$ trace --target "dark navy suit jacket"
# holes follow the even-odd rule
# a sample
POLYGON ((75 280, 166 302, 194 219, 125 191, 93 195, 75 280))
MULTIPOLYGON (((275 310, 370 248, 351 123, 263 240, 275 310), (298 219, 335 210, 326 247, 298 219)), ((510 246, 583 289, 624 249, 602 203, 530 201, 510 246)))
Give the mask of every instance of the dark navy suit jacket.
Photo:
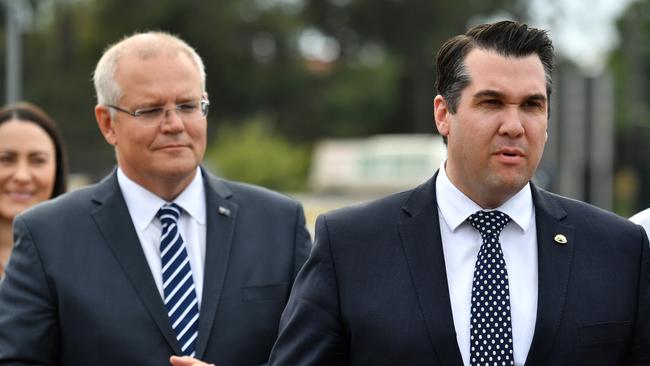
MULTIPOLYGON (((391 365, 462 366, 453 321, 448 288, 439 225, 434 178, 413 190, 396 194, 373 202, 332 212, 318 218, 315 246, 309 259, 299 274, 281 321, 279 336, 270 359, 270 365, 391 365)), ((538 241, 538 308, 533 340, 525 366, 584 366, 650 365, 650 257, 648 240, 641 227, 613 214, 583 203, 554 195, 532 186, 538 241), (562 246, 553 239, 558 234, 564 235, 568 242, 562 246)), ((527 296, 520 292, 511 296, 527 296)))
MULTIPOLYGON (((97 185, 70 193, 29 210, 15 219, 15 246, 0 291, 0 365, 106 365, 169 366, 169 356, 180 352, 160 295, 144 255, 114 173, 97 185)), ((308 256, 311 244, 305 225, 302 207, 295 201, 262 188, 218 179, 204 173, 207 208, 207 224, 204 284, 199 321, 196 357, 224 366, 265 364, 278 331, 278 322, 296 274, 308 256)))

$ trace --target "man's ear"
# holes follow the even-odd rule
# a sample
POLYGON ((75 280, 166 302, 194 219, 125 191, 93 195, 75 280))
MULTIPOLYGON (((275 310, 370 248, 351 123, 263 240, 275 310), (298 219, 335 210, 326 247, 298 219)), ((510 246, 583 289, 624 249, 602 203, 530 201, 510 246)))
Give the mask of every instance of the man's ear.
POLYGON ((114 129, 114 121, 111 115, 110 110, 107 106, 103 105, 96 105, 95 110, 95 117, 99 128, 106 141, 113 146, 117 146, 117 140, 114 129))
POLYGON ((441 136, 448 136, 449 132, 449 117, 451 113, 448 107, 448 103, 443 96, 437 95, 434 100, 434 116, 437 129, 441 136))

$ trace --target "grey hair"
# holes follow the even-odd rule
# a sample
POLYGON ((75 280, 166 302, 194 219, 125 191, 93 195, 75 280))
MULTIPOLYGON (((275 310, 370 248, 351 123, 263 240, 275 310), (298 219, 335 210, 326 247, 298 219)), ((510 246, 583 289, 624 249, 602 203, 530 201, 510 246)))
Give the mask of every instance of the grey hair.
POLYGON ((157 56, 163 52, 167 52, 171 54, 178 52, 182 52, 190 58, 197 68, 200 74, 202 91, 205 92, 206 76, 204 64, 201 58, 195 50, 184 41, 176 36, 165 32, 155 31, 148 31, 127 36, 118 42, 107 47, 96 66, 93 76, 94 85, 98 104, 117 104, 124 94, 121 87, 115 78, 115 72, 121 56, 125 53, 130 50, 130 44, 136 40, 144 41, 138 44, 138 48, 134 50, 141 59, 145 59, 157 56))

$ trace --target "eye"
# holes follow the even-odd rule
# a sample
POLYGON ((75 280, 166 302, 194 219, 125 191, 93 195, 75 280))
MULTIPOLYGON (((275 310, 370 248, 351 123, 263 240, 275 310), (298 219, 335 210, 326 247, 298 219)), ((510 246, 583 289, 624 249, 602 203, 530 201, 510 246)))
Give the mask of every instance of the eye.
POLYGON ((527 109, 542 110, 543 108, 543 103, 539 101, 531 100, 527 101, 526 101, 523 106, 527 109))
POLYGON ((134 112, 135 115, 139 117, 150 118, 155 118, 160 116, 164 112, 164 108, 160 107, 150 107, 152 108, 147 108, 139 109, 134 112))
POLYGON ((47 163, 49 159, 48 158, 47 156, 43 155, 37 155, 35 156, 31 156, 29 160, 30 164, 37 166, 43 165, 47 163))
POLYGON ((7 165, 14 163, 16 160, 16 156, 15 154, 3 153, 4 154, 0 154, 0 164, 7 165))
POLYGON ((485 107, 492 108, 498 107, 502 105, 503 104, 500 100, 496 99, 484 99, 479 102, 480 105, 485 107))
POLYGON ((199 108, 199 102, 192 102, 188 103, 185 103, 177 105, 176 109, 183 113, 192 113, 196 112, 199 108))

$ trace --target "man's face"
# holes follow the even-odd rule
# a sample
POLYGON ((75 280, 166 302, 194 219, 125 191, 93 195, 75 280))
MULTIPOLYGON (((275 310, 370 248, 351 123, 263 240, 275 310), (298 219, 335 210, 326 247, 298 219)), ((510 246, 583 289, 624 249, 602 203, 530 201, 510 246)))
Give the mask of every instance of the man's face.
POLYGON ((448 139, 448 156, 446 172, 452 183, 476 203, 485 208, 497 207, 518 192, 531 178, 539 164, 547 137, 547 100, 544 68, 538 56, 534 55, 522 57, 505 57, 491 51, 474 49, 466 56, 465 67, 471 81, 461 94, 456 113, 451 113, 443 96, 437 96, 434 102, 436 122, 439 132, 448 139))
POLYGON ((206 147, 206 136, 207 124, 206 117, 196 121, 183 121, 174 110, 175 105, 180 103, 200 100, 203 95, 199 71, 189 58, 183 53, 172 55, 163 52, 159 55, 144 60, 128 53, 120 59, 114 76, 122 89, 123 95, 117 106, 129 111, 150 107, 163 106, 169 110, 158 123, 146 124, 138 118, 115 110, 114 119, 108 115, 108 109, 98 105, 96 112, 103 133, 108 142, 115 146, 119 165, 128 177, 149 190, 162 196, 160 185, 179 187, 172 193, 177 194, 189 184, 203 158, 206 147), (108 119, 107 123, 101 123, 103 119, 108 119))

